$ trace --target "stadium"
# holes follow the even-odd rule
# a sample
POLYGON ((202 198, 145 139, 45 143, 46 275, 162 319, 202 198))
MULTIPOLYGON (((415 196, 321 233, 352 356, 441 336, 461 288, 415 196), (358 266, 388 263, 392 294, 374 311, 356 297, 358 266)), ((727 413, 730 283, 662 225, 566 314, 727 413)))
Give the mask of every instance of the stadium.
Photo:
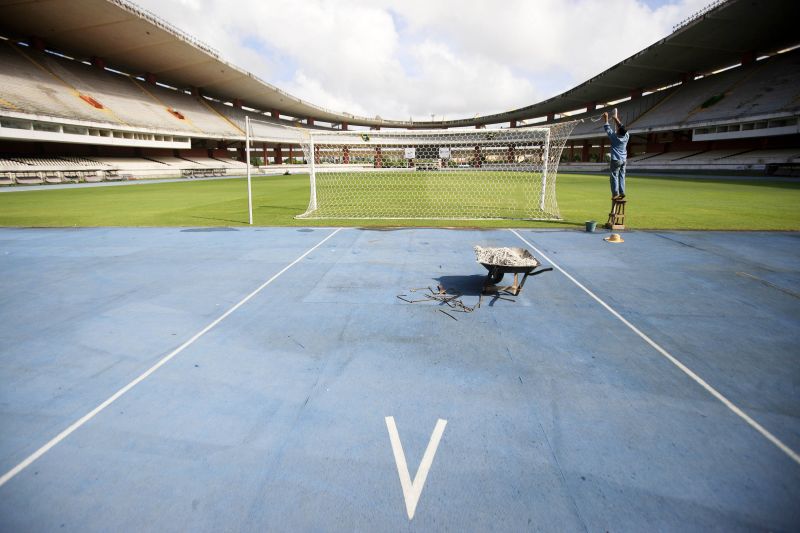
POLYGON ((558 95, 499 113, 426 120, 338 112, 294 96, 154 13, 127 0, 0 0, 0 462, 0 529, 7 531, 338 530, 593 531, 797 530, 800 526, 800 252, 800 39, 796 28, 800 7, 792 0, 716 0, 684 20, 662 39, 558 95), (615 146, 603 114, 615 116, 627 132, 628 196, 607 193, 615 146))

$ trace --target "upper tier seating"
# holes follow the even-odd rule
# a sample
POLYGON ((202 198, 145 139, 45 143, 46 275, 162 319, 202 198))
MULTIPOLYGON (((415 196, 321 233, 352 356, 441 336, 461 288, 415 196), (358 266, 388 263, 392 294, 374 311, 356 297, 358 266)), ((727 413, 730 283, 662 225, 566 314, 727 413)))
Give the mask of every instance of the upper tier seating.
POLYGON ((170 113, 150 95, 137 86, 129 77, 108 72, 77 62, 64 60, 41 53, 36 59, 59 78, 82 94, 89 96, 104 106, 110 116, 127 125, 159 130, 201 133, 199 129, 194 127, 186 121, 178 119, 170 113))
POLYGON ((224 136, 240 136, 244 133, 236 127, 225 117, 220 114, 205 103, 186 93, 159 87, 154 87, 135 81, 134 82, 162 103, 164 107, 174 110, 184 116, 187 122, 203 132, 210 134, 218 134, 224 136))
POLYGON ((745 118, 785 111, 800 111, 800 53, 788 53, 776 56, 758 63, 736 84, 727 91, 719 102, 704 109, 698 109, 690 115, 689 122, 699 122, 745 118))
POLYGON ((771 113, 800 111, 800 49, 770 58, 750 65, 729 70, 681 85, 668 97, 630 124, 630 128, 638 130, 663 127, 684 126, 718 120, 743 119, 771 113))
POLYGON ((0 45, 0 109, 28 114, 112 124, 118 126, 129 126, 160 131, 226 137, 238 137, 243 134, 234 124, 205 102, 183 92, 143 83, 127 76, 106 71, 81 63, 6 42, 0 45), (84 95, 102 106, 98 108, 80 97, 84 95))
POLYGON ((30 114, 100 122, 118 122, 106 112, 97 109, 80 99, 78 94, 71 90, 49 72, 38 66, 28 57, 27 52, 8 43, 0 43, 0 109, 30 114))
POLYGON ((712 96, 726 90, 743 77, 742 69, 735 69, 681 85, 674 90, 671 95, 663 100, 637 120, 631 123, 630 127, 638 130, 661 127, 668 127, 684 123, 691 112, 697 109, 712 96))

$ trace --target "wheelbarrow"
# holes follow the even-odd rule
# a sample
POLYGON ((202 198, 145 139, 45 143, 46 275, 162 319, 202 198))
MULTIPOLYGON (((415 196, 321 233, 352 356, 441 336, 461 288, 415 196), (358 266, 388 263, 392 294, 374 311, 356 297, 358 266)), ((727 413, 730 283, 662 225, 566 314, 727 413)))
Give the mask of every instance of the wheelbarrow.
POLYGON ((488 270, 488 274, 482 289, 482 294, 490 294, 504 291, 516 296, 520 293, 528 277, 554 270, 550 267, 542 268, 538 260, 526 250, 518 248, 508 249, 489 249, 476 247, 475 251, 478 262, 488 270), (504 276, 510 273, 514 273, 513 284, 508 286, 498 286, 504 276), (505 258, 493 262, 481 260, 482 258, 501 257, 503 254, 505 258), (503 264, 505 263, 519 263, 517 264, 503 264), (520 281, 520 273, 522 276, 520 281))

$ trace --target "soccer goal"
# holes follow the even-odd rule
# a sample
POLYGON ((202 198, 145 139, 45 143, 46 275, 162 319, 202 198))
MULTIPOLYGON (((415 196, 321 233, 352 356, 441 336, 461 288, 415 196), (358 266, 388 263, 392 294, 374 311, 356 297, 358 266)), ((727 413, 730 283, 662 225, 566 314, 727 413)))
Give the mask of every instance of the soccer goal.
POLYGON ((577 122, 571 121, 540 127, 526 127, 490 130, 405 130, 383 131, 309 131, 301 143, 309 165, 311 193, 308 210, 296 218, 323 219, 507 219, 559 220, 560 216, 556 198, 556 179, 558 164, 565 142, 577 122))

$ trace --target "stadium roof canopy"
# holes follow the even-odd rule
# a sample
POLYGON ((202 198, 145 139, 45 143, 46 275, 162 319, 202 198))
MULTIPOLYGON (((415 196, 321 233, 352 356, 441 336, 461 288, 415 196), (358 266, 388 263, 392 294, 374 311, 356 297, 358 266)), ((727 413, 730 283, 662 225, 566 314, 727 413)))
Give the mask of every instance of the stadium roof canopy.
POLYGON ((701 74, 738 63, 745 55, 769 53, 797 44, 796 24, 800 14, 800 3, 796 0, 731 0, 714 2, 710 7, 682 23, 667 37, 570 90, 547 100, 522 108, 492 115, 436 122, 415 122, 364 117, 325 109, 295 97, 224 61, 214 49, 126 0, 0 0, 0 28, 8 37, 23 38, 33 36, 43 39, 51 49, 82 58, 101 55, 109 66, 135 74, 152 73, 162 82, 182 88, 199 88, 204 94, 224 100, 240 100, 248 106, 265 111, 275 110, 289 116, 356 125, 394 127, 446 127, 491 124, 541 117, 584 107, 591 102, 607 102, 623 98, 636 91, 651 90, 672 84, 693 73, 701 74))

